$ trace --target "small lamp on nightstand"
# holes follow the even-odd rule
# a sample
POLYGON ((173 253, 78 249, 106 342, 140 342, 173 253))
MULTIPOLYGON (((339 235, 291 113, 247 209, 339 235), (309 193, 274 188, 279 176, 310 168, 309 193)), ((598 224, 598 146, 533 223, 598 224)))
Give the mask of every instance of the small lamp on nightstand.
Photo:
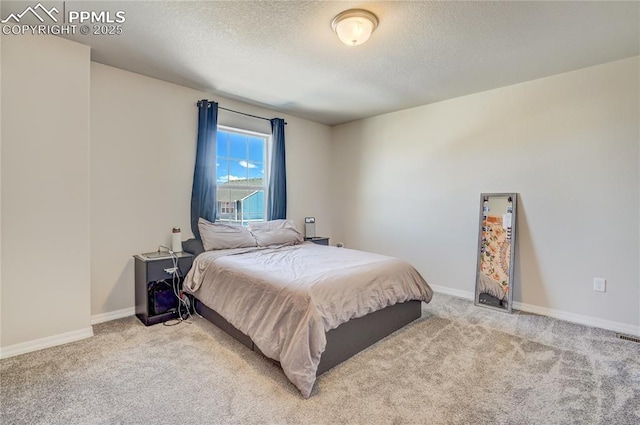
POLYGON ((305 217, 305 238, 313 238, 316 236, 315 223, 315 217, 305 217))

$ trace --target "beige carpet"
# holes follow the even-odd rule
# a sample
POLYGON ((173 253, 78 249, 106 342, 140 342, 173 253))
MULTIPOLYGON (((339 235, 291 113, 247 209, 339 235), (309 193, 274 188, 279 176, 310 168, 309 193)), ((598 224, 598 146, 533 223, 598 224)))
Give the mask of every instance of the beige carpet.
POLYGON ((476 307, 468 301, 437 294, 431 304, 422 306, 424 317, 318 378, 311 398, 305 401, 277 366, 249 350, 203 319, 172 327, 158 325, 146 328, 134 317, 96 325, 94 338, 0 361, 2 424, 299 424, 640 424, 640 344, 619 340, 610 332, 527 314, 508 315, 476 307))

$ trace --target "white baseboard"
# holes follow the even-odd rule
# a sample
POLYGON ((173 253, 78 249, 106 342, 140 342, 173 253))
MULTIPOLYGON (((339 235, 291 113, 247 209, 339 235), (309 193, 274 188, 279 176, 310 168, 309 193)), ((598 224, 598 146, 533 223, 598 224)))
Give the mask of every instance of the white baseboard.
MULTIPOLYGON (((93 336, 93 327, 88 328, 43 338, 14 345, 0 348, 0 359, 11 357, 42 349, 56 346, 88 338, 93 336)), ((135 307, 132 307, 91 316, 91 325, 134 315, 135 313, 135 307)))
POLYGON ((93 315, 91 317, 91 324, 93 325, 125 317, 131 316, 135 314, 135 307, 127 308, 110 312, 93 315))
POLYGON ((22 343, 0 348, 0 358, 2 359, 11 357, 42 349, 56 346, 88 338, 93 336, 93 331, 92 327, 82 329, 78 330, 56 335, 22 343))
POLYGON ((635 326, 619 322, 612 321, 563 311, 514 301, 513 308, 517 310, 546 316, 570 322, 604 329, 616 332, 638 336, 640 336, 640 327, 635 326))
MULTIPOLYGON (((595 327, 631 335, 640 336, 640 327, 618 322, 610 321, 593 317, 563 311, 514 301, 513 308, 517 310, 546 316, 574 323, 595 327)), ((474 300, 475 296, 474 292, 460 290, 438 285, 429 285, 436 292, 454 296, 470 300, 474 300)))
POLYGON ((472 292, 455 289, 443 286, 428 284, 435 292, 442 293, 469 300, 474 300, 474 293, 472 292))

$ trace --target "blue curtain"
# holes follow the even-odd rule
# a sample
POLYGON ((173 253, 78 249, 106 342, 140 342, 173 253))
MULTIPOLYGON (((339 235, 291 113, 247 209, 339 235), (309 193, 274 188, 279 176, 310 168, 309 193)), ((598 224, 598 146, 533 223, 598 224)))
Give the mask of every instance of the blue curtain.
POLYGON ((285 123, 283 119, 278 118, 270 119, 272 132, 272 154, 269 185, 268 190, 267 215, 267 220, 286 219, 287 202, 286 185, 285 137, 285 123))
POLYGON ((207 100, 202 100, 197 103, 198 109, 198 129, 196 157, 192 189, 191 206, 191 228, 195 238, 200 239, 200 235, 198 227, 198 221, 200 217, 215 223, 217 206, 216 197, 216 139, 218 104, 207 100))

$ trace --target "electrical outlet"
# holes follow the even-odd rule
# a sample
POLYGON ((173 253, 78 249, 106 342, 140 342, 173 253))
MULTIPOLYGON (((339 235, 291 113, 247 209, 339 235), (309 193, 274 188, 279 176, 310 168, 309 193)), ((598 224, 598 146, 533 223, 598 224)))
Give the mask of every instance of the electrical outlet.
POLYGON ((605 292, 606 292, 606 279, 602 278, 598 278, 596 277, 594 278, 593 289, 594 291, 605 292))

